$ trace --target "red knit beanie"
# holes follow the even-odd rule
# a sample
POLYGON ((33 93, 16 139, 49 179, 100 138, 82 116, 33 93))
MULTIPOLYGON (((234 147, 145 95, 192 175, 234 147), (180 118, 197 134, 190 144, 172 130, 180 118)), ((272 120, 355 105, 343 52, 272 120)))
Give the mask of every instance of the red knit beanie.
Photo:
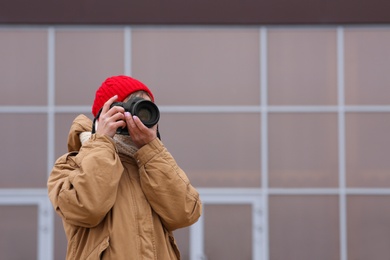
POLYGON ((137 91, 141 90, 147 92, 152 100, 154 102, 154 97, 152 93, 148 87, 144 84, 136 79, 128 76, 121 75, 117 76, 113 76, 106 79, 99 88, 96 92, 95 99, 92 108, 92 112, 95 118, 102 106, 113 96, 118 95, 117 102, 121 102, 127 97, 131 94, 137 91))

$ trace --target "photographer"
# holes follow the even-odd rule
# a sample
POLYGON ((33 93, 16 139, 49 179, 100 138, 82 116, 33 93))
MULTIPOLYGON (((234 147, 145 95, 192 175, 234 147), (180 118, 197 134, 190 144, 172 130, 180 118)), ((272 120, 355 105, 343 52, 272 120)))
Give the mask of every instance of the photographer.
POLYGON ((154 96, 147 86, 135 79, 127 76, 114 76, 105 80, 97 91, 92 109, 95 118, 93 122, 84 115, 80 115, 73 121, 68 138, 68 153, 60 157, 56 162, 49 177, 48 184, 49 197, 57 213, 61 216, 68 241, 67 259, 180 259, 180 254, 172 234, 173 230, 191 225, 200 217, 202 208, 198 193, 190 183, 186 175, 159 139, 158 126, 155 121, 150 125, 146 124, 151 116, 157 122, 160 114, 154 103, 154 96), (146 101, 146 116, 140 111, 132 111, 127 105, 135 100, 134 97, 140 97, 146 101))

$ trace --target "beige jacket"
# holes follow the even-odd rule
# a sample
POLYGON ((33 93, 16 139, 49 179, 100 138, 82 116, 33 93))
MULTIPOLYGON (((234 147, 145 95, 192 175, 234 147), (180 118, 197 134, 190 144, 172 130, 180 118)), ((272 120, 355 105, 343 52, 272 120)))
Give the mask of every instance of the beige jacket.
POLYGON ((184 172, 179 168, 174 159, 158 138, 139 149, 134 158, 119 156, 111 138, 94 133, 89 140, 81 146, 79 135, 82 131, 91 131, 92 121, 83 115, 79 115, 73 122, 68 139, 68 153, 59 158, 56 162, 48 180, 48 187, 49 197, 56 211, 62 218, 66 235, 68 240, 67 259, 111 259, 115 260, 128 259, 180 259, 180 254, 172 234, 173 230, 191 225, 200 217, 202 208, 198 193, 190 183, 184 172))

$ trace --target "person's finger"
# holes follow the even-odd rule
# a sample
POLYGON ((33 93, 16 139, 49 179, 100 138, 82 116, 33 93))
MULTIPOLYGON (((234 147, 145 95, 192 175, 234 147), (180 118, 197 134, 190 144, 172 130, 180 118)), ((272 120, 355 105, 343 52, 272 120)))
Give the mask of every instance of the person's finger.
POLYGON ((147 128, 142 122, 139 117, 134 115, 133 117, 132 115, 133 121, 134 123, 137 128, 141 131, 145 131, 147 128))
POLYGON ((125 120, 129 129, 129 131, 133 132, 133 128, 134 129, 136 128, 136 124, 135 124, 133 116, 128 112, 126 112, 124 113, 125 117, 125 120))
POLYGON ((122 128, 126 127, 126 125, 125 121, 121 120, 119 121, 117 121, 112 124, 113 128, 115 129, 122 128))
POLYGON ((118 96, 116 95, 112 97, 107 101, 105 103, 103 106, 102 113, 103 114, 107 113, 110 109, 111 104, 115 102, 117 100, 118 96))
POLYGON ((122 111, 120 110, 118 111, 113 108, 107 113, 113 112, 112 113, 114 114, 110 115, 111 119, 111 120, 116 121, 125 121, 125 117, 122 111))

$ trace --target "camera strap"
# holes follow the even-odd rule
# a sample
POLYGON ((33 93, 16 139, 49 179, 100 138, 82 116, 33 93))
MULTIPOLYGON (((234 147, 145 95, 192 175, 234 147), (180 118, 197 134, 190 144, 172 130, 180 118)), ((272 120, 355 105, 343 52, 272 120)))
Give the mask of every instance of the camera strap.
POLYGON ((92 130, 92 134, 95 134, 96 132, 96 122, 100 116, 101 112, 102 112, 102 108, 101 108, 94 119, 93 118, 92 130))

